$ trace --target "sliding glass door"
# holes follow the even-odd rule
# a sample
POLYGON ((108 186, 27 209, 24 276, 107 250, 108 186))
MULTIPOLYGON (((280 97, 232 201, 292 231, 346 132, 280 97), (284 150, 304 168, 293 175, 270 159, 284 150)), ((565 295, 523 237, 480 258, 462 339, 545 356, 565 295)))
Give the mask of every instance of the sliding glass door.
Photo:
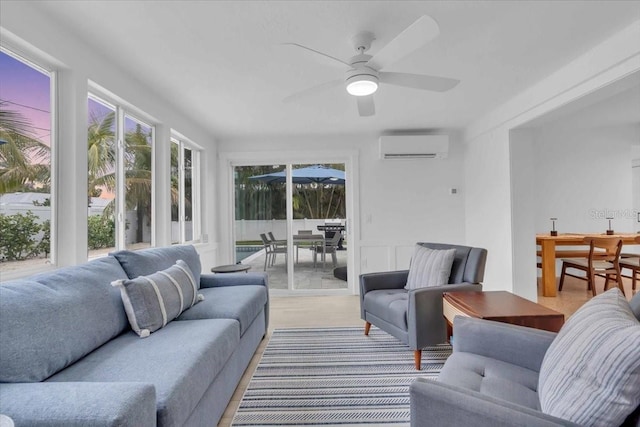
POLYGON ((345 238, 346 216, 344 164, 290 164, 282 165, 234 166, 235 215, 234 221, 236 262, 251 265, 254 271, 266 271, 269 275, 270 289, 296 290, 346 289, 347 242, 345 238))

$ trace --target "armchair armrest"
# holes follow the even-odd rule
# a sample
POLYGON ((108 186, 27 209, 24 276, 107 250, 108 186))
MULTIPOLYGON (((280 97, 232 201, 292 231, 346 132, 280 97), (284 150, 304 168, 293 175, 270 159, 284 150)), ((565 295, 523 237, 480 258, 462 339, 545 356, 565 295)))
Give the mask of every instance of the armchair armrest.
POLYGON ((407 320, 409 331, 409 346, 413 349, 418 349, 436 343, 444 343, 447 339, 445 321, 443 313, 443 293, 457 291, 482 291, 482 284, 462 283, 458 284, 451 284, 440 286, 427 287, 408 291, 408 303, 407 320), (429 325, 429 327, 422 327, 425 325, 429 325))
POLYGON ((577 424, 522 406, 481 394, 477 392, 454 386, 445 383, 421 378, 417 378, 410 386, 410 397, 411 427, 444 426, 485 426, 489 427, 504 426, 550 427, 555 426, 577 426, 577 424))
POLYGON ((456 316, 454 320, 454 336, 453 345, 454 351, 466 352, 484 356, 520 366, 539 372, 542 361, 549 346, 555 337, 555 333, 537 329, 480 319, 456 316), (504 343, 509 343, 508 347, 504 343))
POLYGON ((385 289, 402 289, 406 284, 409 270, 401 270, 399 271, 394 271, 370 273, 360 275, 360 294, 361 298, 369 291, 385 289))
POLYGON ((243 272, 239 273, 213 274, 202 274, 200 278, 200 284, 201 288, 221 287, 230 286, 263 285, 262 286, 268 287, 268 277, 266 273, 246 273, 243 272))
POLYGON ((100 427, 156 427, 156 397, 155 388, 152 384, 138 383, 123 383, 59 382, 39 382, 37 383, 0 383, 0 412, 12 418, 16 426, 79 427, 90 425, 100 427))

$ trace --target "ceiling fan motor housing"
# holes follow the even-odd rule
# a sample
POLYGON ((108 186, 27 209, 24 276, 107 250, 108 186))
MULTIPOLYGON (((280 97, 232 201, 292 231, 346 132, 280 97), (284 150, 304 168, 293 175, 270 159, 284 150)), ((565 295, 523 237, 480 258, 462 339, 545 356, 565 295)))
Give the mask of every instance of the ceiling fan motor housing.
POLYGON ((364 54, 360 54, 351 58, 350 62, 353 68, 347 71, 346 81, 345 81, 347 90, 351 95, 358 96, 365 96, 370 95, 377 90, 379 77, 377 71, 366 65, 372 56, 364 54))

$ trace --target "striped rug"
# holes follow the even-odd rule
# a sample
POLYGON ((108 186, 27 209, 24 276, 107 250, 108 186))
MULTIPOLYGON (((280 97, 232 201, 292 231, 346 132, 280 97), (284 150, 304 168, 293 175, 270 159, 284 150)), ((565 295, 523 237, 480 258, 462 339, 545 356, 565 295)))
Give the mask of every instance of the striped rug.
POLYGON ((452 349, 448 344, 423 349, 421 372, 415 370, 412 351, 395 338, 372 326, 369 336, 364 336, 362 327, 329 328, 310 328, 278 329, 274 331, 240 404, 231 426, 302 426, 361 425, 408 426, 410 419, 408 386, 416 377, 435 378, 452 349))

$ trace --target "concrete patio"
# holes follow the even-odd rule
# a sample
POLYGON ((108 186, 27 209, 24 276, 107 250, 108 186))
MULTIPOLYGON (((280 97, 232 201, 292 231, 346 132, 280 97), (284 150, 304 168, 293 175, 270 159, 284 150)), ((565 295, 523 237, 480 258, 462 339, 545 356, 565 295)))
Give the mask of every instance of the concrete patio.
MULTIPOLYGON (((314 290, 329 289, 347 289, 347 282, 334 277, 333 272, 333 266, 331 253, 326 255, 326 261, 323 268, 322 258, 319 253, 315 269, 313 263, 313 251, 308 248, 300 247, 298 251, 298 259, 295 263, 295 248, 294 251, 294 289, 314 290)), ((273 289, 287 290, 287 269, 284 255, 278 254, 273 266, 267 265, 266 271, 269 276, 269 287, 273 289)), ((264 271, 265 261, 265 251, 262 250, 242 260, 242 264, 251 265, 251 271, 259 272, 264 271)), ((347 250, 337 250, 337 267, 347 266, 347 250)))

